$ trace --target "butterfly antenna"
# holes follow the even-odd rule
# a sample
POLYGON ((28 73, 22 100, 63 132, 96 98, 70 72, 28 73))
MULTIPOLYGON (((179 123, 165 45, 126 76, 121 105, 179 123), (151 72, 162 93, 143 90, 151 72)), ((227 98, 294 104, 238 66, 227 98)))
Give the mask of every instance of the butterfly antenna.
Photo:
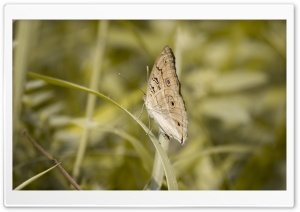
MULTIPOLYGON (((121 77, 131 85, 131 87, 133 87, 131 82, 125 78, 125 77, 120 74, 122 73, 118 73, 119 76, 121 77)), ((146 95, 144 91, 139 88, 138 89, 145 95, 146 95)))

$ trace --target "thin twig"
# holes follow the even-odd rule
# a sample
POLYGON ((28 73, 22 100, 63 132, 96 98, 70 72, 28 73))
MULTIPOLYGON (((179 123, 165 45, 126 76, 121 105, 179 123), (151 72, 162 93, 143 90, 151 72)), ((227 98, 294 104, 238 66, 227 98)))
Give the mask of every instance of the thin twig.
POLYGON ((23 132, 23 136, 29 141, 42 153, 51 161, 55 164, 56 164, 59 170, 67 179, 77 190, 82 190, 81 188, 75 181, 62 166, 63 165, 60 165, 58 161, 42 147, 30 137, 30 136, 27 132, 27 130, 24 130, 23 132))

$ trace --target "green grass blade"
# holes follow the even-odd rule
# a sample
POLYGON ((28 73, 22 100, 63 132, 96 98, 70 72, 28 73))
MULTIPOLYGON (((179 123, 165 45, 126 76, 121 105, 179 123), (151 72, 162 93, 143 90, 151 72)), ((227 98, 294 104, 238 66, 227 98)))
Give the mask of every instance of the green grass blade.
POLYGON ((21 190, 26 186, 42 176, 53 169, 61 163, 59 163, 46 170, 30 178, 15 188, 14 190, 21 190))
POLYGON ((172 163, 174 167, 179 165, 182 162, 190 161, 199 158, 197 157, 202 157, 213 154, 230 153, 251 153, 255 152, 258 148, 257 147, 240 145, 224 145, 222 146, 212 147, 198 152, 182 158, 174 158, 174 162, 172 163))
MULTIPOLYGON (((160 190, 163 183, 164 175, 163 165, 162 164, 158 152, 156 152, 154 160, 153 168, 152 173, 151 179, 149 183, 146 187, 145 190, 160 190)), ((169 147, 169 141, 167 141, 160 133, 159 140, 164 150, 167 152, 167 151, 169 147)))
POLYGON ((153 160, 149 152, 141 143, 140 141, 131 135, 121 130, 105 128, 105 129, 102 130, 105 131, 116 134, 125 139, 129 141, 139 155, 142 161, 143 161, 143 165, 147 171, 151 172, 151 164, 153 160))
POLYGON ((67 82, 63 80, 53 78, 42 75, 29 72, 28 75, 33 78, 43 80, 51 84, 83 91, 93 94, 107 101, 112 103, 124 111, 138 123, 144 130, 151 140, 159 155, 161 159, 165 173, 169 190, 178 190, 177 180, 173 171, 173 169, 165 152, 159 143, 157 139, 149 129, 137 118, 126 109, 113 100, 102 94, 91 89, 73 83, 67 82))
MULTIPOLYGON (((103 21, 98 21, 98 32, 96 45, 95 50, 94 58, 93 67, 90 79, 90 83, 89 87, 92 89, 96 89, 98 86, 98 84, 102 70, 102 63, 103 65, 105 47, 108 28, 108 23, 110 23, 106 20, 101 20, 103 21)), ((79 175, 81 166, 82 166, 83 160, 85 154, 86 148, 90 134, 89 128, 85 127, 81 137, 73 169, 73 176, 76 180, 78 176, 79 175)), ((86 120, 91 121, 93 117, 94 112, 96 105, 96 97, 95 95, 91 95, 89 94, 87 98, 85 115, 86 119, 86 120)))
MULTIPOLYGON (((21 112, 22 108, 22 98, 26 82, 26 74, 29 62, 30 52, 32 49, 32 45, 36 39, 33 39, 37 29, 38 29, 39 21, 32 21, 22 20, 24 21, 19 21, 15 24, 16 26, 16 38, 14 39, 18 44, 14 50, 14 55, 13 53, 14 58, 13 71, 13 83, 14 87, 13 92, 13 114, 14 114, 13 118, 14 128, 19 126, 19 119, 21 112)), ((13 129, 16 130, 18 129, 13 129)))

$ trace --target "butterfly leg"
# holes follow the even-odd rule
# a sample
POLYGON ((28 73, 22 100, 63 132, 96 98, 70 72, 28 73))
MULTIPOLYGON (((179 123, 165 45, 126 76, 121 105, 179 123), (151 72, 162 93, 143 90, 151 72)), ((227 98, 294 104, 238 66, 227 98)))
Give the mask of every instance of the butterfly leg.
POLYGON ((141 113, 140 114, 136 119, 139 119, 143 113, 144 108, 145 104, 143 104, 141 113))
POLYGON ((170 136, 167 134, 160 128, 160 132, 166 140, 170 140, 170 136))
POLYGON ((149 130, 147 134, 146 135, 150 134, 148 133, 152 131, 150 121, 150 117, 148 113, 148 128, 149 130))
POLYGON ((150 119, 148 115, 148 129, 149 129, 148 133, 152 131, 150 123, 150 119))

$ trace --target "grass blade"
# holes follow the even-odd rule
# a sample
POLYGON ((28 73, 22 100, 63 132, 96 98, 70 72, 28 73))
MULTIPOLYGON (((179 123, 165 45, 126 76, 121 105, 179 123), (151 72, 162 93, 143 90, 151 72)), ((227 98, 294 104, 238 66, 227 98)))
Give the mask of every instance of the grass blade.
MULTIPOLYGON (((153 167, 151 180, 150 181, 148 185, 146 186, 145 190, 160 190, 163 183, 164 176, 163 167, 162 163, 161 162, 160 157, 157 151, 156 152, 153 167)), ((164 150, 167 151, 169 146, 169 141, 167 141, 160 133, 159 140, 164 150)))
MULTIPOLYGON (((95 51, 93 67, 92 74, 90 80, 90 88, 95 89, 98 87, 98 83, 100 76, 104 56, 105 44, 108 28, 108 23, 110 23, 106 20, 101 20, 103 21, 98 21, 98 33, 95 51)), ((75 179, 78 177, 85 153, 88 140, 90 133, 89 128, 85 127, 80 140, 76 158, 75 163, 73 169, 73 176, 75 179)), ((86 105, 86 111, 85 116, 88 121, 91 121, 92 119, 96 103, 96 96, 92 95, 88 95, 88 97, 86 105)))
POLYGON ((143 165, 147 171, 151 172, 151 165, 152 161, 153 161, 151 156, 147 150, 140 142, 140 141, 131 135, 121 130, 105 128, 105 129, 102 130, 104 131, 112 133, 113 133, 129 141, 139 155, 142 161, 143 161, 143 165))
POLYGON ((173 164, 174 167, 183 162, 190 161, 191 161, 198 158, 213 154, 230 153, 252 153, 256 151, 257 151, 258 148, 253 146, 237 145, 224 145, 215 147, 208 148, 206 149, 193 154, 187 155, 186 157, 180 158, 176 158, 175 156, 173 164))
POLYGON ((178 187, 176 178, 174 174, 172 166, 169 161, 168 157, 157 139, 149 129, 137 118, 126 109, 113 100, 102 94, 91 89, 73 83, 67 82, 63 80, 53 78, 42 75, 29 72, 28 75, 33 78, 43 80, 51 84, 83 91, 93 94, 109 102, 110 102, 121 109, 125 112, 137 122, 144 130, 151 140, 161 159, 165 173, 169 190, 178 190, 178 187))
POLYGON ((14 190, 21 190, 26 186, 42 176, 53 169, 60 164, 61 163, 57 164, 46 170, 30 178, 15 188, 14 190))

